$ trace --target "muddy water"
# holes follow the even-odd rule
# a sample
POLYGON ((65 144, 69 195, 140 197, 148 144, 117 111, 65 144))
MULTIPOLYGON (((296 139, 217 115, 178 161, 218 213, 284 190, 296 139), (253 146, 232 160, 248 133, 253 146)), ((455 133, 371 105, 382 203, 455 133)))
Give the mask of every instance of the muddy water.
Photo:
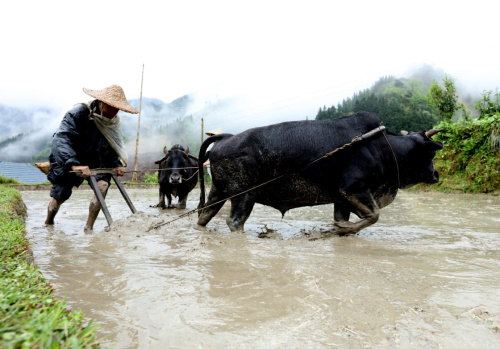
POLYGON ((107 232, 105 218, 100 215, 93 234, 82 233, 92 192, 79 189, 61 209, 53 228, 44 227, 48 191, 21 191, 28 210, 27 229, 37 264, 56 288, 56 294, 99 324, 99 336, 105 345, 121 348, 310 348, 352 347, 409 348, 500 348, 500 197, 425 193, 400 193, 393 204, 381 211, 381 218, 377 224, 351 237, 328 236, 323 234, 331 225, 333 207, 329 205, 292 210, 282 219, 278 211, 257 205, 246 226, 246 233, 231 233, 225 223, 228 205, 204 229, 196 226, 196 214, 160 227, 152 228, 196 207, 198 192, 191 194, 187 210, 159 210, 148 206, 157 202, 157 190, 127 190, 140 213, 132 215, 117 190, 113 187, 107 200, 114 222, 107 232))

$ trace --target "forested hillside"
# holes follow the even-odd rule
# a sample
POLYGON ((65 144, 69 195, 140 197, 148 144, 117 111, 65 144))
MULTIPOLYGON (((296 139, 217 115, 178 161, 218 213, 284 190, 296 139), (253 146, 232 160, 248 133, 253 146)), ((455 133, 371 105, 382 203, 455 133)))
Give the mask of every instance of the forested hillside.
MULTIPOLYGON (((360 111, 375 112, 389 131, 398 134, 401 130, 418 131, 439 127, 445 130, 438 135, 446 147, 437 154, 435 162, 442 179, 438 187, 443 190, 458 189, 468 192, 496 192, 500 190, 500 93, 487 90, 475 97, 468 95, 464 98, 458 95, 454 79, 449 76, 424 69, 407 78, 388 76, 379 78, 371 88, 355 93, 335 106, 318 108, 317 120, 334 118, 360 111)), ((197 100, 194 96, 186 95, 168 103, 152 98, 144 98, 142 102, 138 164, 138 170, 154 167, 154 162, 163 156, 163 148, 178 144, 189 147, 194 156, 198 154, 202 136, 201 119, 210 120, 212 124, 228 126, 230 121, 243 124, 242 118, 233 118, 235 111, 230 107, 236 103, 229 99, 197 100)), ((25 111, 8 110, 4 106, 3 111, 7 118, 16 115, 24 126, 19 129, 23 132, 0 140, 0 160, 19 162, 42 162, 48 159, 51 137, 57 126, 39 122, 34 124, 45 124, 45 128, 31 129, 26 126, 38 118, 50 115, 48 111, 32 115, 25 111)), ((134 166, 134 156, 136 149, 137 115, 122 113, 122 119, 124 136, 130 161, 129 169, 134 166)), ((139 100, 131 100, 132 104, 139 108, 139 100)), ((54 121, 60 123, 61 115, 54 121)))
POLYGON ((402 130, 415 131, 426 130, 432 128, 439 120, 431 105, 426 99, 426 95, 430 85, 430 81, 423 81, 416 78, 407 79, 389 76, 380 78, 370 89, 364 90, 354 94, 351 98, 346 98, 336 106, 326 107, 320 108, 316 117, 317 120, 331 119, 361 111, 366 111, 373 112, 378 115, 384 125, 392 132, 397 133, 402 130))

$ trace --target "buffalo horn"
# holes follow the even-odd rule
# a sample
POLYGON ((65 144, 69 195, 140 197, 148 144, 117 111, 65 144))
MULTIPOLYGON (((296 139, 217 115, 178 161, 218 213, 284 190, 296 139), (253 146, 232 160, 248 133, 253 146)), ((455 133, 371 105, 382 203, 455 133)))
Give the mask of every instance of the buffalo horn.
POLYGON ((442 129, 432 129, 428 131, 424 134, 430 139, 432 139, 433 136, 438 133, 444 130, 442 129))

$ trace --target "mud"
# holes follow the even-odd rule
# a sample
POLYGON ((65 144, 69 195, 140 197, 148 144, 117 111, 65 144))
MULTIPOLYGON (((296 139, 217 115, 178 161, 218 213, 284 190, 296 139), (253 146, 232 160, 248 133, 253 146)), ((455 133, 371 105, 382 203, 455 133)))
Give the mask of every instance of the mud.
POLYGON ((157 189, 126 189, 139 212, 133 216, 115 186, 111 188, 106 201, 114 221, 109 230, 105 229, 107 223, 101 212, 93 234, 84 234, 83 229, 92 192, 85 190, 75 191, 72 198, 62 206, 53 228, 44 227, 49 191, 21 191, 22 197, 28 208, 27 230, 37 265, 52 282, 58 296, 99 324, 98 336, 104 344, 118 348, 327 348, 338 347, 365 348, 496 348, 500 347, 500 197, 491 196, 401 192, 391 205, 383 209, 378 223, 351 237, 330 236, 322 233, 332 227, 333 205, 290 210, 283 219, 278 211, 257 204, 246 225, 246 233, 231 233, 225 223, 229 204, 204 228, 196 226, 196 214, 157 228, 153 228, 197 207, 199 192, 190 193, 186 210, 164 210, 148 207, 158 202, 157 189))

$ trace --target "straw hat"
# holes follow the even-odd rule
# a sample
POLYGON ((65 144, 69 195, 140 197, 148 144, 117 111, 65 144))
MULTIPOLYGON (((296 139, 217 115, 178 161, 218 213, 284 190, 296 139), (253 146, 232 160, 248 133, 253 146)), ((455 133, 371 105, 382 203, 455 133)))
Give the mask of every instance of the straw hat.
POLYGON ((92 90, 84 88, 83 87, 83 91, 87 94, 111 106, 128 113, 134 114, 138 114, 138 112, 133 106, 128 103, 123 90, 120 86, 116 85, 112 85, 108 87, 101 90, 92 90))
POLYGON ((209 131, 208 130, 205 134, 209 136, 217 135, 218 134, 222 134, 223 132, 221 128, 219 128, 209 131))

